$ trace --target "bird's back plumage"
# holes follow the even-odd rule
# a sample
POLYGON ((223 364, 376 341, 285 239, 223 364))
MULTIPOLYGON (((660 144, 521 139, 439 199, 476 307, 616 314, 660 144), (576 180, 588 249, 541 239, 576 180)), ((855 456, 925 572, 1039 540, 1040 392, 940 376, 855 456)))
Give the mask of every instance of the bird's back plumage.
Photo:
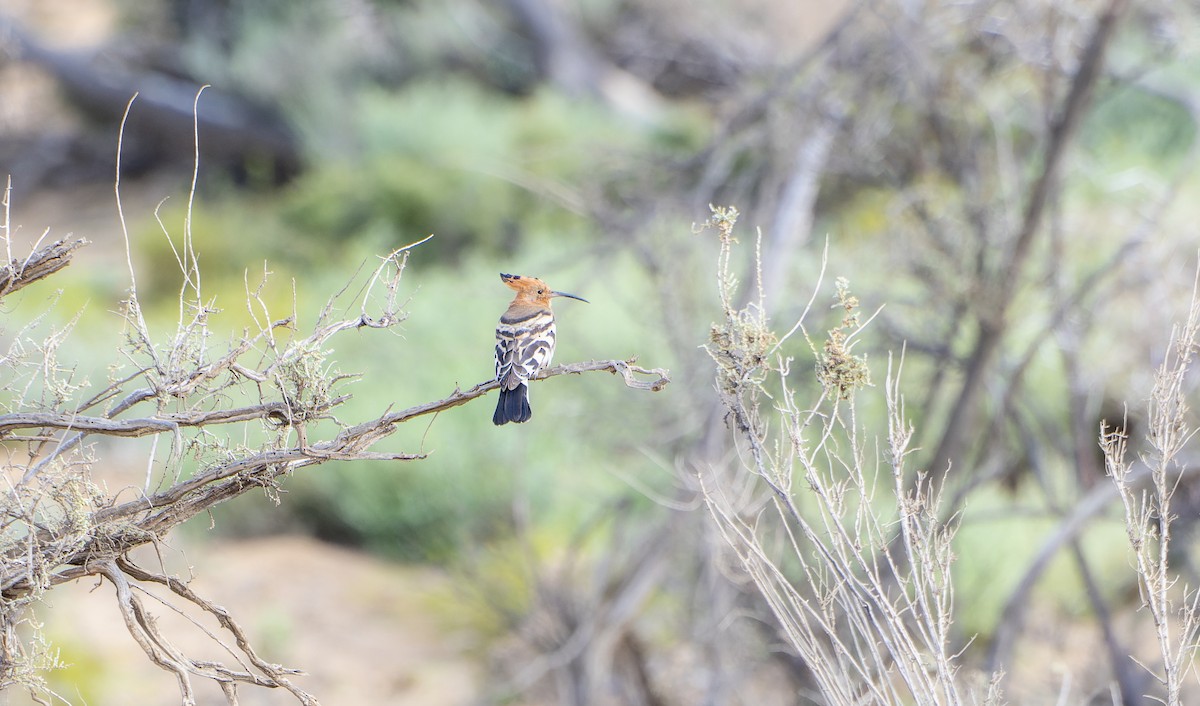
POLYGON ((536 377, 539 372, 550 364, 555 349, 556 335, 553 312, 547 307, 514 303, 502 317, 496 331, 495 368, 501 391, 493 421, 497 425, 513 422, 525 422, 532 416, 528 399, 528 381, 536 377))

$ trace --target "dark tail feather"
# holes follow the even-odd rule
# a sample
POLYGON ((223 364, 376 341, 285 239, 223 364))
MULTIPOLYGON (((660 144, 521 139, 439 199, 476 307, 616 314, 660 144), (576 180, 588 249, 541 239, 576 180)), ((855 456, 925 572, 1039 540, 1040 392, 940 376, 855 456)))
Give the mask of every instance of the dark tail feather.
POLYGON ((528 399, 528 389, 526 384, 522 384, 511 390, 501 389, 493 419, 494 425, 502 425, 509 422, 522 423, 528 421, 532 415, 528 399))

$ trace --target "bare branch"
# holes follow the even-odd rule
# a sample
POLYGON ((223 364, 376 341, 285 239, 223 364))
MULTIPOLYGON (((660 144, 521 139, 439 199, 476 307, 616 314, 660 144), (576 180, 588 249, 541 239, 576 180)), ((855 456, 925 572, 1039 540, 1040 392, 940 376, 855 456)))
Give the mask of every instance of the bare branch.
MULTIPOLYGON (((631 388, 657 392, 662 390, 670 381, 668 370, 660 368, 648 369, 635 365, 636 357, 626 360, 604 360, 554 366, 541 372, 536 379, 543 380, 562 375, 601 371, 621 375, 626 385, 631 388), (638 379, 637 375, 652 376, 650 380, 638 379)), ((343 435, 354 435, 360 433, 360 428, 370 425, 394 425, 416 417, 439 412, 464 404, 499 387, 499 383, 493 380, 481 383, 465 391, 457 390, 446 398, 385 415, 378 420, 347 430, 343 435)))
POLYGON ((0 269, 0 297, 10 294, 34 282, 49 276, 68 266, 76 250, 89 242, 84 239, 78 239, 71 241, 58 241, 34 251, 23 261, 12 259, 0 269))
MULTIPOLYGON (((154 495, 96 510, 88 519, 89 526, 108 526, 119 521, 132 522, 121 531, 95 538, 75 552, 53 558, 47 548, 42 560, 56 566, 91 563, 102 557, 116 557, 155 539, 187 519, 251 488, 273 486, 280 477, 296 469, 335 460, 369 460, 408 461, 424 459, 425 454, 383 453, 368 451, 371 446, 394 432, 397 426, 411 419, 457 407, 482 396, 499 386, 495 381, 487 381, 465 391, 459 390, 443 399, 384 414, 375 419, 345 429, 334 438, 307 445, 261 450, 215 465, 154 495)), ((291 410, 284 402, 276 402, 241 408, 201 413, 175 413, 153 418, 126 420, 46 414, 17 414, 0 416, 0 432, 20 428, 64 428, 86 434, 132 437, 176 431, 180 427, 261 420, 285 423, 291 410)), ((621 376, 628 387, 657 392, 670 382, 666 369, 647 369, 634 364, 636 359, 594 361, 556 366, 541 373, 539 380, 570 374, 605 371, 621 376)), ((32 590, 25 565, 8 561, 0 572, 0 589, 8 599, 32 590)), ((68 569, 48 579, 53 584, 78 578, 82 573, 68 569)), ((18 544, 2 554, 8 560, 15 560, 28 550, 18 544)), ((44 530, 41 538, 49 544, 52 534, 44 530)))
POLYGON ((167 587, 175 594, 196 605, 215 617, 223 628, 233 635, 238 647, 256 668, 260 669, 267 676, 267 680, 256 677, 252 680, 256 685, 274 687, 283 687, 297 697, 300 702, 307 705, 316 706, 317 702, 316 698, 295 686, 287 677, 304 674, 298 670, 286 668, 263 660, 252 647, 242 627, 229 613, 226 609, 203 598, 193 591, 179 579, 147 571, 136 565, 126 557, 117 557, 116 564, 123 572, 141 582, 156 583, 167 587))
POLYGON ((167 413, 158 418, 146 418, 125 420, 51 413, 17 413, 0 415, 0 436, 22 429, 58 429, 74 431, 86 434, 99 434, 118 437, 138 437, 172 431, 179 427, 189 427, 249 421, 254 419, 287 418, 288 406, 282 402, 271 402, 246 407, 205 412, 183 413, 167 413))

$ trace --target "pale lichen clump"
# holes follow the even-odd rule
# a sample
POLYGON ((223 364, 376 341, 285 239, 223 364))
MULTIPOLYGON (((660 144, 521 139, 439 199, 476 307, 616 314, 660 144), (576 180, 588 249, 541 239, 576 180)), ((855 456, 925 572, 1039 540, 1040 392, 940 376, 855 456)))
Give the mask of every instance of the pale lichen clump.
POLYGON ((718 284, 724 313, 724 321, 710 325, 709 343, 704 346, 717 365, 719 385, 723 394, 735 394, 748 384, 755 386, 764 381, 770 366, 770 355, 777 348, 778 336, 768 327, 760 295, 759 302, 752 302, 741 308, 735 308, 732 298, 739 282, 730 272, 729 264, 732 247, 737 241, 732 232, 739 214, 736 208, 710 206, 712 214, 709 220, 694 229, 698 232, 712 228, 716 229, 720 243, 718 284))
POLYGON ((843 309, 844 314, 839 326, 829 331, 822 351, 817 355, 816 370, 817 379, 827 393, 836 393, 840 399, 847 399, 857 390, 871 386, 870 373, 866 357, 852 354, 850 337, 862 327, 859 318, 859 299, 850 293, 848 280, 840 276, 836 281, 838 305, 843 309))

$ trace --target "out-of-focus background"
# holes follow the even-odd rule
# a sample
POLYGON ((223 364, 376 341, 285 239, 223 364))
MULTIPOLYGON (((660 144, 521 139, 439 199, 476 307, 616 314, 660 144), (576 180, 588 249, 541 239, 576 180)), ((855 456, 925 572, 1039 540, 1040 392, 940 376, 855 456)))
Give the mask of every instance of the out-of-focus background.
MULTIPOLYGON (((363 374, 338 417, 350 421, 436 399, 489 378, 494 325, 509 299, 498 272, 535 275, 592 303, 558 300, 558 362, 631 357, 672 370, 672 383, 657 395, 630 390, 605 374, 561 377, 535 386, 530 424, 493 428, 490 397, 401 429, 389 447, 430 455, 423 461, 331 464, 296 472, 276 498, 254 490, 193 520, 149 551, 243 621, 263 658, 308 672, 297 680, 326 704, 823 704, 776 632, 772 615, 715 535, 695 481, 700 468, 738 468, 703 345, 718 317, 715 238, 692 233, 714 204, 737 205, 743 254, 761 236, 765 301, 777 330, 788 330, 816 290, 810 332, 836 327, 832 279, 846 276, 868 314, 883 306, 858 343, 874 364, 905 348, 903 388, 917 433, 916 467, 950 470, 946 491, 963 524, 956 538, 954 633, 968 671, 1001 668, 1011 704, 1119 703, 1118 671, 1102 640, 1151 661, 1154 631, 1136 613, 1140 601, 1118 503, 1104 499, 1098 425, 1128 415, 1134 435, 1173 323, 1186 313, 1200 243, 1195 160, 1200 13, 1186 3, 1143 1, 1121 12, 1090 95, 1057 156, 1051 152, 1090 40, 1110 3, 715 0, 271 0, 249 3, 185 0, 5 0, 0 7, 0 176, 12 179, 7 205, 14 249, 73 234, 91 241, 67 271, 4 302, 6 337, 45 312, 44 326, 78 319, 59 349, 85 390, 116 362, 123 333, 116 311, 131 282, 114 187, 119 119, 136 91, 122 143, 121 198, 132 264, 150 328, 173 331, 182 279, 170 239, 183 231, 193 173, 193 103, 199 123, 199 167, 190 223, 216 330, 235 338, 250 321, 245 295, 269 272, 263 300, 310 323, 328 299, 394 247, 435 235, 413 251, 401 286, 409 317, 395 332, 353 331, 331 344, 338 370, 363 374), (1039 550, 1086 501, 1100 507, 1047 566, 1031 570, 1039 550), (1039 180, 1045 164, 1058 160, 1056 179, 1039 180)), ((52 689, 73 704, 173 704, 176 680, 147 661, 112 607, 111 588, 86 581, 55 588, 35 614, 65 667, 46 674, 52 689)), ((94 472, 110 489, 143 484, 146 446, 102 444, 94 472)), ((1200 497, 1183 479, 1175 566, 1196 585, 1192 532, 1200 497)), ((816 397, 812 351, 799 335, 789 341, 793 388, 816 397)), ((282 690, 242 688, 241 704, 289 704, 282 690)), ((178 642, 202 651, 205 635, 179 619, 178 642)), ((199 703, 225 703, 215 684, 199 683, 199 703)), ((864 420, 882 419, 879 403, 863 403, 864 420)), ((0 703, 32 703, 16 689, 0 703)))

